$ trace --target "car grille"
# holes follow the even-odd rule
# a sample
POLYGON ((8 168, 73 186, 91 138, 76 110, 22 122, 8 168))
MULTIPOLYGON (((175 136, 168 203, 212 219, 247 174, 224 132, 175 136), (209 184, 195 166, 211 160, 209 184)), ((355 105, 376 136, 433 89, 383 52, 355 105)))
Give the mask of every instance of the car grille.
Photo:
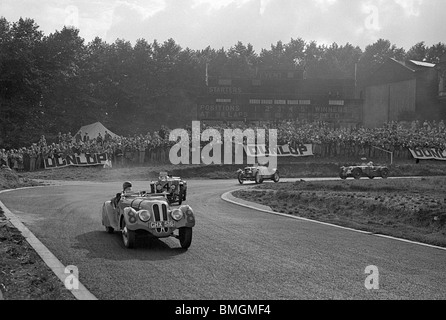
MULTIPOLYGON (((167 208, 166 204, 153 204, 153 208, 154 218, 156 222, 161 221, 167 221, 168 219, 167 208)), ((167 233, 169 230, 169 228, 157 228, 156 231, 160 233, 167 233)))

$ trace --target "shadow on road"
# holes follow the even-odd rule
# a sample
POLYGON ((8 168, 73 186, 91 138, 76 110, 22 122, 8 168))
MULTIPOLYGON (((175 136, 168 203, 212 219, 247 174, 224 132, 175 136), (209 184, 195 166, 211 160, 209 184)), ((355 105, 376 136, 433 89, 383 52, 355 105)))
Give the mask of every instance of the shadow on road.
POLYGON ((187 250, 180 248, 177 240, 172 238, 163 239, 151 238, 143 236, 138 236, 135 250, 125 248, 120 233, 109 234, 104 231, 93 231, 79 235, 75 238, 77 242, 73 247, 74 249, 87 250, 87 258, 100 258, 108 260, 132 260, 134 259, 146 261, 150 261, 165 260, 187 252, 187 250))

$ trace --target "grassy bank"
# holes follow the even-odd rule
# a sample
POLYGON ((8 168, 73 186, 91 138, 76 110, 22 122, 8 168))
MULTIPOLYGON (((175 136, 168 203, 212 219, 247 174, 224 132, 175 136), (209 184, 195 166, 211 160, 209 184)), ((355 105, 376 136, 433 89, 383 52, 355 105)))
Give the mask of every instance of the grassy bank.
POLYGON ((247 200, 270 206, 274 211, 358 229, 446 247, 446 177, 431 177, 433 178, 373 180, 364 179, 358 180, 313 182, 298 181, 293 183, 265 184, 256 187, 252 190, 235 191, 234 196, 247 200))
MULTIPOLYGON (((105 169, 101 167, 71 167, 23 173, 19 174, 24 178, 31 179, 60 180, 116 181, 127 180, 149 180, 156 179, 161 171, 167 171, 171 174, 187 179, 237 179, 236 170, 246 165, 155 165, 149 166, 105 169)), ((330 177, 338 177, 340 166, 357 164, 360 162, 349 159, 338 159, 330 160, 312 157, 310 158, 300 158, 284 161, 280 159, 277 167, 282 178, 330 177)), ((402 161, 389 166, 390 172, 390 176, 439 176, 446 175, 446 162, 427 161, 416 164, 415 161, 402 161)), ((377 162, 376 164, 386 164, 377 162)))

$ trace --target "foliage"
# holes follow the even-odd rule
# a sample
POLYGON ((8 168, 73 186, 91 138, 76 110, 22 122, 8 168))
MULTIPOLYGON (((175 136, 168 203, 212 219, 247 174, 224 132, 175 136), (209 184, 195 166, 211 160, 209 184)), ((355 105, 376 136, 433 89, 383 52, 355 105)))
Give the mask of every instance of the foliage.
POLYGON ((9 147, 24 146, 36 141, 43 134, 50 138, 56 136, 59 131, 74 132, 82 125, 98 121, 122 135, 142 134, 159 129, 162 124, 172 127, 186 126, 195 118, 195 101, 205 88, 205 74, 241 78, 254 77, 259 69, 301 70, 307 78, 353 78, 357 69, 359 81, 365 79, 387 58, 424 60, 438 62, 441 55, 446 52, 445 44, 439 43, 429 48, 422 42, 417 44, 407 52, 382 39, 362 50, 348 43, 344 45, 333 44, 328 46, 306 41, 300 38, 292 39, 287 44, 280 41, 259 53, 255 52, 251 44, 237 43, 229 49, 215 49, 208 47, 202 50, 184 49, 171 38, 162 43, 154 40, 152 44, 141 38, 134 44, 119 38, 113 43, 107 43, 98 37, 89 43, 79 36, 79 30, 69 26, 45 36, 34 20, 21 18, 16 22, 10 22, 0 16, 0 146, 9 147))

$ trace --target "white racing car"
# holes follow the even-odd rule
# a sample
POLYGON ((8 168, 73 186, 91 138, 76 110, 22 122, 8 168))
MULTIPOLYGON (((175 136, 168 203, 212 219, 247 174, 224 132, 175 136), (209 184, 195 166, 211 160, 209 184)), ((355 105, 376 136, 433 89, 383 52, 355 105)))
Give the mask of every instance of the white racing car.
POLYGON ((237 171, 239 183, 243 185, 244 181, 255 181, 256 184, 261 184, 265 180, 271 180, 277 183, 280 179, 279 172, 276 168, 271 170, 265 166, 256 165, 254 166, 249 166, 244 168, 237 171))

